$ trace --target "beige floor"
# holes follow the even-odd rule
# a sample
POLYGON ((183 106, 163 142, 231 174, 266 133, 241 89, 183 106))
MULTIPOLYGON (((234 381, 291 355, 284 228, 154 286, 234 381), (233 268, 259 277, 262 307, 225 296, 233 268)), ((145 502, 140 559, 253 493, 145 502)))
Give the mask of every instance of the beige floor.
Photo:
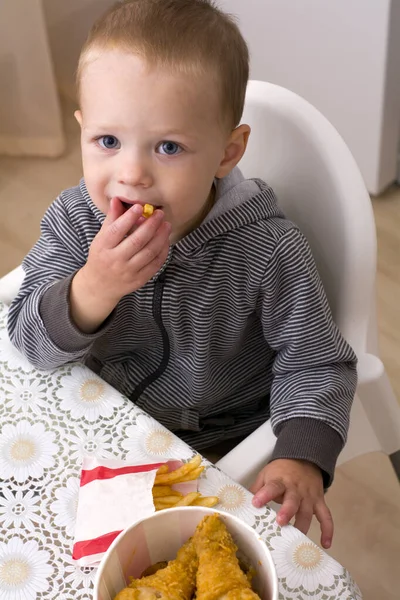
MULTIPOLYGON (((365 600, 394 600, 400 598, 400 487, 393 473, 388 458, 377 453, 364 456, 338 468, 335 481, 328 495, 329 503, 335 517, 336 533, 331 554, 350 570, 363 592, 365 600)), ((70 106, 65 124, 68 138, 68 148, 66 154, 58 160, 0 158, 0 276, 19 264, 25 254, 38 237, 40 219, 46 208, 62 189, 76 184, 81 174, 78 128, 72 117, 72 109, 70 106)), ((400 398, 400 235, 400 189, 394 188, 373 202, 378 229, 379 247, 378 303, 381 337, 381 352, 398 397, 400 398)), ((318 542, 318 528, 313 526, 311 536, 318 542)))

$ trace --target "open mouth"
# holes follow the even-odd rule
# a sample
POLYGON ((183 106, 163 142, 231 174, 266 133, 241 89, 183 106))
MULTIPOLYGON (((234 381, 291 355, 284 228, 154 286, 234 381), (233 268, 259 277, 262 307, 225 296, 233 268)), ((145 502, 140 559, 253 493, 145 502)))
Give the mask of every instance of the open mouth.
MULTIPOLYGON (((125 211, 131 208, 135 203, 131 203, 127 202, 121 200, 123 206, 125 210, 125 211)), ((153 205, 155 210, 160 209, 162 209, 162 206, 160 205, 153 205)))
POLYGON ((127 202, 122 201, 122 204, 125 210, 127 210, 133 205, 127 202))

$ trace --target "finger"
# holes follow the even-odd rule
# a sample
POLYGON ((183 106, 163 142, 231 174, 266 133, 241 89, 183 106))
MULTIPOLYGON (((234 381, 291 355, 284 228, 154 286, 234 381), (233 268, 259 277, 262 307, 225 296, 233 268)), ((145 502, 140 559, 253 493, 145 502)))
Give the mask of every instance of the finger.
POLYGON ((298 512, 301 502, 301 498, 297 491, 289 490, 285 493, 283 501, 282 506, 277 515, 277 521, 279 525, 283 526, 288 524, 294 515, 298 512))
MULTIPOLYGON (((112 202, 113 207, 109 212, 103 224, 101 232, 104 244, 107 248, 114 248, 122 242, 129 232, 138 222, 142 214, 142 207, 138 204, 133 205, 130 209, 126 210, 123 214, 119 215, 119 209, 117 206, 118 199, 113 199, 112 202)), ((161 221, 162 217, 157 219, 161 221)))
POLYGON ((123 215, 126 211, 126 209, 119 198, 111 198, 109 207, 106 216, 104 220, 102 229, 101 230, 104 234, 108 227, 123 215))
POLYGON ((111 199, 108 211, 105 218, 104 223, 106 227, 116 220, 126 212, 126 210, 123 205, 119 198, 115 197, 111 199))
POLYGON ((313 516, 313 505, 304 501, 300 504, 300 508, 297 513, 294 525, 298 530, 305 534, 307 534, 311 524, 313 516))
POLYGON ((164 264, 167 259, 169 252, 169 246, 166 246, 154 260, 145 267, 138 272, 136 276, 136 279, 140 287, 146 284, 161 268, 164 264))
MULTIPOLYGON (((162 211, 157 210, 156 212, 138 227, 134 228, 133 232, 129 232, 125 239, 119 244, 118 252, 121 259, 128 260, 134 257, 152 241, 155 240, 158 234, 164 234, 163 241, 170 235, 170 224, 164 221, 164 215, 162 211)), ((144 261, 139 265, 135 265, 137 269, 141 268, 151 260, 144 261)))
POLYGON ((142 216, 138 219, 138 220, 136 224, 136 227, 140 226, 142 223, 146 222, 146 218, 142 216))
POLYGON ((334 530, 334 524, 331 512, 326 504, 324 499, 321 499, 316 505, 314 511, 317 518, 320 524, 321 530, 321 545, 326 549, 330 548, 332 543, 333 536, 334 530))
POLYGON ((169 239, 171 228, 169 223, 164 222, 156 232, 154 238, 150 240, 146 246, 140 250, 133 256, 128 259, 129 268, 134 272, 139 272, 154 261, 165 249, 169 249, 169 239))
POLYGON ((284 483, 280 480, 272 480, 267 482, 259 489, 254 497, 252 502, 255 507, 259 508, 267 504, 267 503, 277 499, 285 493, 286 487, 284 483))
POLYGON ((263 472, 260 472, 257 477, 255 481, 250 488, 250 492, 254 494, 255 494, 261 489, 264 484, 264 477, 263 472))

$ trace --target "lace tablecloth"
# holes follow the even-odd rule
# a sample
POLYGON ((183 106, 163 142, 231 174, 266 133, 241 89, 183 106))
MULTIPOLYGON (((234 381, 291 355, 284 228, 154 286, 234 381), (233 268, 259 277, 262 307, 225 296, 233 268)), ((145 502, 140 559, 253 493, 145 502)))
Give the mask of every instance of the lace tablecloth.
MULTIPOLYGON (((0 304, 0 600, 91 600, 95 569, 77 567, 71 559, 81 464, 83 455, 99 457, 154 461, 165 458, 190 458, 194 453, 188 446, 82 365, 73 364, 51 371, 39 371, 32 367, 11 344, 6 333, 6 307, 0 304)), ((344 600, 361 598, 360 591, 347 571, 291 525, 280 529, 271 508, 256 509, 252 506, 250 494, 208 462, 200 484, 200 491, 205 495, 218 495, 222 501, 219 507, 240 517, 259 532, 270 550, 278 572, 281 599, 344 600)))

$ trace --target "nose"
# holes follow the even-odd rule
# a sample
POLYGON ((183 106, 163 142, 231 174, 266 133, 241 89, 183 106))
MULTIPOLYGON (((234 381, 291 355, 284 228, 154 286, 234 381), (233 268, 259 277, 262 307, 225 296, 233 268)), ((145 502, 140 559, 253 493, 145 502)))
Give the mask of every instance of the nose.
POLYGON ((141 187, 146 188, 151 186, 153 181, 151 170, 151 166, 148 159, 144 156, 131 152, 127 152, 123 155, 119 154, 118 181, 119 183, 135 187, 141 187))

